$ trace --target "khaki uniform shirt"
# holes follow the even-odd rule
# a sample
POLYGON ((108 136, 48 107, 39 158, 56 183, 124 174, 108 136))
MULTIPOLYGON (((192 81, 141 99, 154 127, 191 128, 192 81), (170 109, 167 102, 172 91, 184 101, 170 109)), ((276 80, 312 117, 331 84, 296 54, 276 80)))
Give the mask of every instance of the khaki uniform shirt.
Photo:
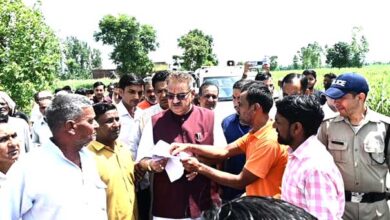
MULTIPOLYGON (((343 177, 345 190, 355 192, 384 192, 386 188, 386 174, 389 168, 389 163, 378 164, 384 162, 384 141, 385 135, 390 123, 390 118, 368 109, 365 117, 359 126, 354 127, 350 124, 349 120, 341 116, 335 116, 323 122, 318 132, 318 138, 327 148, 332 155, 343 177)), ((390 145, 388 148, 387 157, 390 158, 390 145)))

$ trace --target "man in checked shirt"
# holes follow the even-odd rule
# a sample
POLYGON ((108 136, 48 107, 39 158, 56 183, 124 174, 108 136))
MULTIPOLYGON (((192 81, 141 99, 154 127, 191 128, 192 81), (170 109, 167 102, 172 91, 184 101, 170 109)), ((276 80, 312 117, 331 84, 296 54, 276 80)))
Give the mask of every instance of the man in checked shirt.
POLYGON ((324 116, 323 112, 320 105, 316 100, 314 96, 286 96, 280 101, 276 103, 277 111, 274 124, 278 134, 278 142, 281 144, 289 145, 289 159, 282 180, 282 199, 304 209, 319 219, 341 219, 344 212, 345 199, 344 194, 344 186, 342 177, 330 154, 322 143, 315 136, 324 116))

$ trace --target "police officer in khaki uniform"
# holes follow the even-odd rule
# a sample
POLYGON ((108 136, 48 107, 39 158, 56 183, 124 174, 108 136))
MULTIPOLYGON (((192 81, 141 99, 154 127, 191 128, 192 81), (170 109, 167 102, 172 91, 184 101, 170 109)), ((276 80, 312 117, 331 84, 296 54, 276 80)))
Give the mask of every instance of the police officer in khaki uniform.
POLYGON ((318 135, 319 140, 324 144, 332 155, 343 177, 345 188, 346 205, 343 218, 356 220, 363 219, 390 219, 390 215, 385 193, 386 189, 386 175, 390 166, 389 161, 385 159, 390 157, 389 149, 385 152, 385 139, 387 128, 389 130, 390 118, 373 111, 366 106, 366 100, 369 89, 366 79, 360 75, 353 73, 346 73, 339 76, 325 93, 325 95, 333 99, 336 107, 340 115, 324 120, 319 130, 318 135))

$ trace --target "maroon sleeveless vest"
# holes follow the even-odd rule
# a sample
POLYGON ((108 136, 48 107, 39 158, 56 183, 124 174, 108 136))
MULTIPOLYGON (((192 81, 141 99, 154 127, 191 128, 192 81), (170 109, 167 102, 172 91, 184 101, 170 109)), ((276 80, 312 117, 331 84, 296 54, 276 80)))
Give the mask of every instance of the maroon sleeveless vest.
MULTIPOLYGON (((218 187, 213 183, 206 177, 199 175, 192 181, 188 181, 185 176, 187 172, 179 179, 171 183, 165 171, 163 173, 154 173, 153 186, 153 216, 168 218, 195 218, 200 217, 202 211, 211 208, 213 203, 219 203, 218 187)), ((164 111, 152 117, 154 143, 156 144, 159 140, 163 140, 168 143, 176 142, 181 143, 189 143, 213 145, 214 113, 210 110, 203 108, 193 106, 192 110, 185 115, 181 116, 176 115, 170 110, 164 111)))

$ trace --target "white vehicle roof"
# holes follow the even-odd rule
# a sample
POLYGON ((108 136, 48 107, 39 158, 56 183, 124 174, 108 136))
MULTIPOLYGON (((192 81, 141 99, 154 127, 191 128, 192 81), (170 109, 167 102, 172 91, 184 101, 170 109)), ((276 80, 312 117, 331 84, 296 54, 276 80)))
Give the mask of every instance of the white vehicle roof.
POLYGON ((243 66, 213 66, 209 67, 203 67, 196 70, 195 73, 199 78, 202 78, 208 76, 241 76, 243 72, 243 66))

